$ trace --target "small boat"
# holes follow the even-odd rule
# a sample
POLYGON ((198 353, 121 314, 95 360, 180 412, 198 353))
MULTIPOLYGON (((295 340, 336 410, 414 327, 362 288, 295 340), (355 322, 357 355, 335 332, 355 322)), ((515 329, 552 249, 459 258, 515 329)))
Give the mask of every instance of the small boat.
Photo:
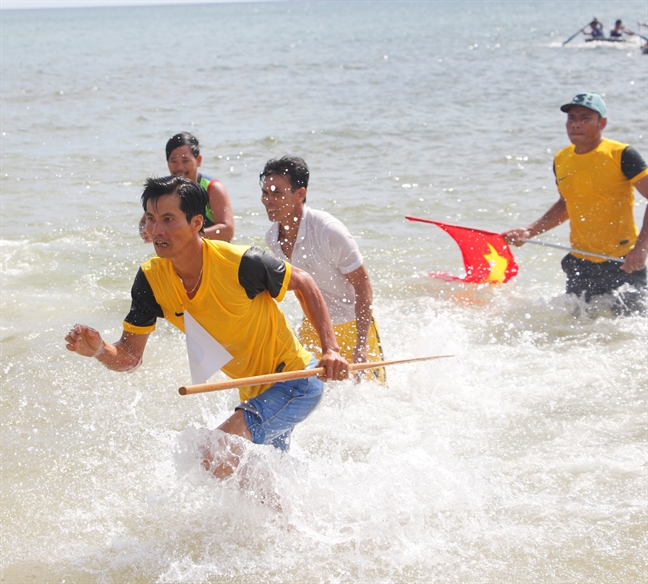
POLYGON ((602 38, 589 38, 585 39, 585 42, 600 42, 621 43, 627 43, 629 39, 621 38, 606 38, 600 37, 602 38))

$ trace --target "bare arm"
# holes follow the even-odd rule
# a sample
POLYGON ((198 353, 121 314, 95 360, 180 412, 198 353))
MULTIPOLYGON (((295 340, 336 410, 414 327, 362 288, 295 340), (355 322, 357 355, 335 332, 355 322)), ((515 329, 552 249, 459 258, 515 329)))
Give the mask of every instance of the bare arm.
POLYGON ((65 337, 67 349, 84 356, 96 358, 109 369, 117 371, 132 371, 140 365, 145 347, 148 339, 149 334, 135 334, 124 331, 119 341, 112 345, 105 342, 98 331, 84 325, 76 324, 65 337))
POLYGON ((368 362, 367 349, 367 342, 368 334, 372 319, 372 288, 370 282, 368 273, 364 265, 344 276, 353 285, 355 292, 355 309, 357 336, 357 342, 354 352, 354 362, 368 362))
POLYGON ((529 239, 552 229, 565 222, 569 217, 567 212, 565 200, 561 196, 559 200, 540 218, 525 228, 520 228, 511 230, 502 234, 505 239, 508 243, 519 247, 525 243, 520 239, 529 239))
POLYGON ((294 291, 308 320, 313 324, 319 336, 322 349, 322 357, 318 365, 326 369, 325 379, 334 379, 338 380, 348 378, 349 373, 348 364, 345 359, 341 357, 339 347, 336 340, 327 307, 320 291, 312 277, 308 273, 293 266, 291 278, 287 289, 294 291))
POLYGON ((219 181, 215 181, 210 184, 208 192, 209 200, 209 205, 211 210, 215 225, 205 228, 205 237, 209 239, 220 240, 229 242, 234 236, 234 220, 232 207, 228 192, 224 185, 219 181))
MULTIPOLYGON (((645 212, 642 226, 637 240, 633 249, 626 255, 624 263, 620 268, 629 273, 634 271, 643 269, 646 265, 646 261, 648 254, 648 206, 645 212)), ((634 185, 638 192, 648 199, 648 176, 645 176, 634 185)))

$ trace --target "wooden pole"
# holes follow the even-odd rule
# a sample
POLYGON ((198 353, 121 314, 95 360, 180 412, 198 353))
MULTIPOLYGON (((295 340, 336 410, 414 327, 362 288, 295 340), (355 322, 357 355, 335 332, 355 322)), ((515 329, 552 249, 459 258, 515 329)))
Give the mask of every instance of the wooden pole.
MULTIPOLYGON (((186 395, 244 387, 254 385, 260 385, 317 376, 326 372, 324 367, 310 369, 262 375, 218 382, 183 386, 179 388, 180 395, 186 395)), ((406 359, 361 363, 354 363, 349 365, 349 371, 359 371, 378 368, 390 365, 407 363, 437 359, 453 357, 453 355, 436 355, 424 357, 406 359)))

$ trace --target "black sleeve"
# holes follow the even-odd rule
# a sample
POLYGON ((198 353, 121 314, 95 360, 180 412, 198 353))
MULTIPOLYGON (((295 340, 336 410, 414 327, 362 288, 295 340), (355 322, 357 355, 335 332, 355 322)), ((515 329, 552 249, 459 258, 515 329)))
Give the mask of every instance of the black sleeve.
POLYGON ((137 274, 133 285, 131 291, 132 302, 130 311, 124 320, 132 325, 140 327, 147 327, 152 326, 156 323, 156 319, 164 317, 162 309, 156 300, 152 289, 141 268, 140 268, 137 274))
POLYGON ((284 262, 257 247, 250 247, 242 256, 238 274, 239 283, 245 290, 248 298, 253 299, 259 294, 267 290, 273 298, 276 298, 280 293, 286 274, 286 267, 284 262))
POLYGON ((621 161, 621 168, 624 175, 630 180, 632 179, 647 168, 646 163, 638 152, 631 146, 627 146, 622 152, 621 161))

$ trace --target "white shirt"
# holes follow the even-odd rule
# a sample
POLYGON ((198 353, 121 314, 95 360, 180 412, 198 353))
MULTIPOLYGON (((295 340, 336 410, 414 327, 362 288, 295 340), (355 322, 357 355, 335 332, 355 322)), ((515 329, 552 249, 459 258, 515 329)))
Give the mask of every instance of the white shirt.
POLYGON ((345 276, 363 265, 363 260, 358 245, 346 227, 337 219, 328 213, 320 210, 313 210, 305 205, 291 259, 284 255, 279 240, 279 222, 274 222, 266 234, 266 243, 276 256, 309 273, 314 279, 321 291, 330 314, 333 326, 355 320, 355 290, 345 276))

